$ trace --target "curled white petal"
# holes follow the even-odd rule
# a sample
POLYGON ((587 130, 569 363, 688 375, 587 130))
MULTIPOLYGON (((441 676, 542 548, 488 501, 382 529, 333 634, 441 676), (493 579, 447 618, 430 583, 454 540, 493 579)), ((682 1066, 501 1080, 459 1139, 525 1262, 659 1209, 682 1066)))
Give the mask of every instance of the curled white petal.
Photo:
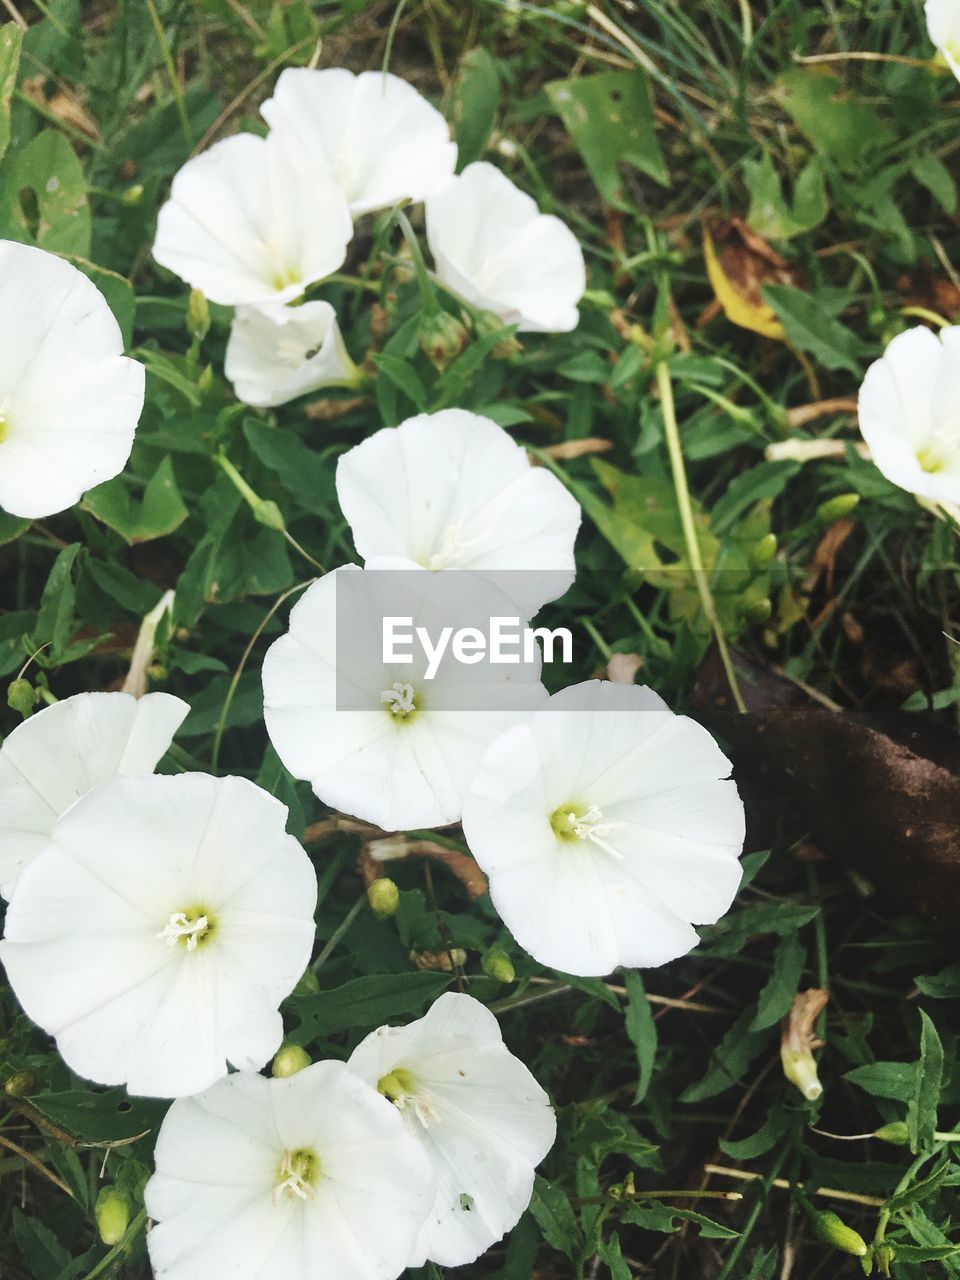
POLYGON ((921 325, 897 335, 888 345, 882 358, 870 365, 859 393, 859 422, 862 435, 878 468, 893 484, 933 502, 960 502, 960 417, 956 408, 960 402, 960 326, 945 327, 937 334, 921 325))
POLYGON ((617 967, 657 966, 688 952, 699 941, 692 925, 714 923, 729 908, 739 884, 745 814, 725 757, 709 733, 695 722, 671 712, 656 694, 644 687, 589 681, 563 690, 491 744, 464 802, 463 827, 471 851, 488 876, 493 903, 518 942, 541 963, 570 973, 601 976, 617 967))
POLYGON ((74 803, 93 788, 118 774, 132 775, 152 773, 190 709, 181 699, 159 692, 138 698, 122 692, 89 692, 64 699, 31 716, 7 735, 0 750, 0 894, 9 899, 20 871, 48 844, 56 822, 74 803))
POLYGON ((277 1049, 283 1033, 278 1007, 300 978, 313 948, 316 877, 306 853, 285 831, 286 808, 246 779, 183 773, 177 776, 113 777, 76 802, 58 822, 46 847, 21 874, 9 911, 0 952, 12 988, 29 1017, 55 1038, 62 1057, 77 1074, 103 1084, 125 1084, 131 1093, 169 1098, 199 1092, 225 1074, 228 1062, 243 1069, 259 1069, 277 1049))
POLYGON ((345 69, 288 68, 280 74, 272 97, 262 105, 261 112, 290 155, 300 164, 307 164, 335 180, 343 190, 354 216, 393 205, 405 199, 421 201, 455 170, 457 150, 444 117, 408 83, 389 73, 370 71, 356 75, 345 69))
POLYGON ((352 233, 351 216, 339 187, 329 178, 305 165, 293 164, 275 140, 240 133, 219 142, 187 162, 174 177, 170 197, 159 211, 153 258, 215 302, 228 305, 283 303, 299 298, 307 286, 335 272, 342 265, 352 233))
POLYGON ((171 1106, 161 1127, 155 1150, 156 1171, 144 1190, 147 1210, 156 1223, 147 1238, 156 1280, 200 1280, 205 1276, 252 1280, 281 1275, 286 1280, 394 1280, 405 1267, 435 1191, 431 1164, 392 1106, 341 1062, 323 1061, 282 1080, 241 1072, 223 1079, 200 1096, 181 1099, 171 1106))
POLYGON ((341 456, 337 469, 337 494, 361 558, 401 555, 429 569, 458 568, 495 574, 502 589, 516 595, 531 615, 546 602, 563 594, 575 574, 574 543, 580 523, 580 507, 556 477, 543 468, 531 466, 527 453, 499 425, 480 415, 456 408, 410 418, 398 427, 382 429, 341 456))
POLYGON ((141 364, 124 356, 121 331, 103 295, 80 270, 50 252, 0 239, 0 507, 16 517, 41 518, 71 507, 87 490, 119 474, 128 459, 144 399, 145 373, 141 364))
POLYGON ((333 307, 325 301, 312 301, 297 307, 274 306, 237 308, 226 351, 225 371, 240 401, 260 407, 280 406, 300 396, 328 387, 350 385, 356 382, 357 370, 346 350, 333 307))
POLYGON ((584 256, 576 237, 558 217, 540 213, 534 200, 514 185, 498 168, 486 162, 476 162, 438 188, 426 201, 427 236, 440 281, 475 307, 493 312, 506 324, 516 324, 520 331, 565 332, 575 328, 579 319, 577 305, 586 287, 584 256))
POLYGON ((506 1049, 495 1016, 471 996, 449 993, 441 996, 424 1017, 404 1027, 380 1027, 360 1044, 349 1059, 349 1067, 393 1099, 410 1132, 425 1149, 437 1173, 437 1194, 409 1265, 420 1266, 428 1259, 444 1266, 460 1266, 474 1260, 515 1225, 530 1201, 536 1165, 546 1156, 556 1137, 556 1120, 547 1096, 525 1065, 506 1049))

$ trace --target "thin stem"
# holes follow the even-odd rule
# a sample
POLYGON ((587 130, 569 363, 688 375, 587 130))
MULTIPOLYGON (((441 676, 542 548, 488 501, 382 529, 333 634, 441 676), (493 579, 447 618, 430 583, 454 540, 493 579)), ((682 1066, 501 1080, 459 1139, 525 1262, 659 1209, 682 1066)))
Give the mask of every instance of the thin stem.
POLYGON ((919 68, 935 69, 937 63, 932 59, 922 59, 898 55, 887 54, 870 51, 848 51, 805 56, 794 55, 794 61, 801 64, 843 63, 849 61, 858 61, 891 63, 919 68))
POLYGON ((436 288, 428 272, 421 248, 409 220, 401 207, 393 210, 393 217, 401 230, 410 253, 422 299, 424 314, 429 317, 437 313, 440 309, 436 288))
POLYGON ((189 148, 193 148, 195 140, 187 112, 182 91, 176 71, 171 50, 166 38, 161 21, 154 4, 153 0, 145 0, 156 33, 172 90, 174 96, 183 134, 189 148))
POLYGON ((739 712, 746 713, 735 670, 705 573, 694 518, 681 444, 669 367, 665 361, 659 361, 656 367, 656 379, 661 401, 666 439, 677 501, 688 555, 704 613, 711 627, 734 701, 739 712))
POLYGON ((711 1199, 732 1202, 742 1201, 744 1197, 741 1192, 681 1189, 672 1189, 639 1191, 624 1189, 620 1196, 611 1196, 610 1193, 578 1198, 570 1202, 576 1207, 601 1204, 606 1205, 638 1200, 676 1198, 697 1200, 702 1199, 711 1199))
POLYGON ((312 966, 314 973, 318 972, 336 947, 346 934, 361 911, 368 903, 365 892, 354 904, 347 914, 328 939, 312 966))

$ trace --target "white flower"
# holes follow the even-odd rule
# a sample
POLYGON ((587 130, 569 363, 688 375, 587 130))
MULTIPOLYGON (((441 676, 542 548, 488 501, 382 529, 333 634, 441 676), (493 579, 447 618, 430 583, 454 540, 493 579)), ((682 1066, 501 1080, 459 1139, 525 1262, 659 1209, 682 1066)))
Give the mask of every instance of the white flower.
POLYGON ((219 142, 186 163, 174 177, 170 197, 159 212, 153 255, 155 260, 219 304, 235 305, 292 302, 309 286, 335 272, 343 263, 353 227, 344 197, 334 182, 309 166, 292 164, 276 141, 240 133, 219 142))
POLYGON ((145 1188, 145 1206, 156 1224, 147 1237, 156 1280, 352 1280, 394 1280, 403 1269, 435 1192, 431 1166, 418 1143, 409 1136, 394 1108, 340 1062, 324 1060, 281 1080, 243 1072, 226 1077, 200 1096, 175 1101, 162 1123, 155 1150, 156 1171, 145 1188))
POLYGON ((274 306, 239 308, 234 318, 226 351, 225 372, 239 400, 260 407, 277 406, 325 387, 357 385, 358 371, 346 351, 333 306, 324 301, 312 301, 297 307, 274 306))
POLYGON ((138 698, 121 692, 88 692, 64 699, 27 718, 4 739, 0 754, 0 894, 9 900, 20 871, 44 849, 59 818, 85 793, 118 774, 131 775, 150 774, 169 747, 174 734, 190 710, 188 704, 177 698, 160 692, 138 698))
POLYGON ((145 375, 143 365, 124 356, 121 331, 103 295, 80 270, 53 254, 31 246, 0 239, 0 506, 12 515, 32 519, 55 514, 75 504, 85 491, 117 475, 127 463, 144 400, 145 375))
POLYGON ((876 466, 893 484, 934 502, 960 503, 960 326, 943 328, 938 335, 922 326, 898 334, 888 345, 882 358, 870 365, 859 393, 859 425, 876 466))
POLYGON ((244 778, 183 774, 175 776, 117 777, 92 790, 60 819, 47 846, 20 875, 0 949, 11 986, 29 1017, 56 1039, 59 1051, 74 1072, 102 1084, 126 1084, 131 1093, 165 1097, 197 1093, 225 1074, 228 1065, 257 1070, 274 1054, 283 1036, 278 1004, 290 993, 308 963, 314 939, 315 872, 304 850, 285 831, 286 807, 244 778))
POLYGON ((960 80, 960 4, 955 0, 926 0, 925 10, 928 32, 931 40, 942 55, 956 77, 960 80))
POLYGON ((500 587, 521 598, 531 616, 547 601, 562 595, 575 574, 574 543, 580 522, 580 506, 548 469, 531 466, 526 451, 492 420, 457 408, 411 418, 396 428, 384 428, 345 453, 338 462, 336 481, 339 502, 352 530, 356 550, 365 561, 385 554, 406 557, 428 569, 459 568, 496 573, 500 587))
POLYGON ((262 104, 261 113, 293 158, 334 179, 345 194, 354 217, 407 200, 420 201, 455 170, 457 152, 444 117, 406 81, 381 71, 366 71, 357 76, 345 69, 287 68, 278 78, 273 97, 262 104))
POLYGON ((451 823, 460 817, 462 796, 488 742, 544 699, 538 662, 521 666, 469 665, 445 659, 434 678, 426 679, 427 662, 420 647, 405 645, 411 664, 383 662, 384 618, 408 617, 437 643, 443 626, 488 628, 490 616, 511 616, 516 607, 478 575, 458 572, 430 573, 402 561, 404 568, 341 567, 312 584, 290 613, 289 632, 272 645, 263 664, 264 710, 267 731, 281 760, 296 778, 308 780, 323 803, 389 830, 408 830, 451 823))
POLYGON ((437 1175, 437 1195, 408 1264, 420 1267, 427 1259, 453 1268, 471 1262, 514 1227, 531 1199, 535 1167, 553 1146, 557 1124, 547 1096, 524 1064, 505 1047, 496 1018, 478 1001, 467 995, 448 993, 440 996, 424 1017, 402 1028, 380 1027, 356 1048, 347 1065, 396 1104, 409 1130, 426 1149, 437 1175))
POLYGON ((435 191, 426 201, 426 232, 440 281, 470 304, 498 315, 504 324, 517 325, 520 331, 565 332, 576 328, 579 318, 577 306, 586 286, 585 266, 581 247, 570 229, 557 217, 540 213, 534 200, 514 185, 501 171, 487 162, 476 162, 435 191))
POLYGON ((577 975, 603 975, 617 967, 654 967, 688 952, 699 940, 690 923, 713 923, 727 910, 739 886, 744 810, 729 773, 730 765, 709 733, 695 722, 672 713, 657 695, 646 688, 590 680, 557 693, 525 722, 493 741, 464 802, 463 827, 471 851, 488 876, 493 904, 519 943, 541 963, 577 975))

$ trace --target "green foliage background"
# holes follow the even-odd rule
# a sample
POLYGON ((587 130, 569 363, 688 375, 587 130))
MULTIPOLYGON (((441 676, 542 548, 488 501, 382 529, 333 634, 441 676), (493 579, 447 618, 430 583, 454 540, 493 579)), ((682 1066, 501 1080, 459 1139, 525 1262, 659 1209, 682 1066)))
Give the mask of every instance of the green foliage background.
MULTIPOLYGON (((842 864, 814 858, 777 824, 744 857, 744 885, 734 908, 691 956, 660 971, 615 975, 609 982, 546 972, 518 950, 484 898, 475 903, 444 867, 411 858, 390 867, 401 888, 400 911, 380 922, 362 905, 358 836, 312 828, 327 815, 269 748, 262 725, 259 667, 266 646, 282 631, 286 593, 303 586, 315 569, 277 529, 260 522, 215 459, 221 450, 263 499, 278 505, 290 536, 326 568, 354 558, 333 488, 337 455, 382 425, 457 404, 492 416, 558 472, 584 506, 577 586, 561 608, 579 634, 575 679, 600 671, 614 652, 642 658, 641 678, 681 710, 688 706, 710 639, 690 573, 653 371, 664 360, 674 387, 694 511, 724 633, 755 664, 846 708, 934 710, 952 727, 960 686, 950 626, 955 538, 851 448, 808 465, 766 459, 765 447, 788 437, 855 441, 849 404, 869 361, 895 332, 918 319, 903 308, 960 314, 955 175, 960 91, 935 68, 920 6, 907 0, 46 0, 5 6, 29 28, 0 27, 0 234, 60 252, 89 272, 148 370, 147 403, 128 469, 69 513, 34 525, 0 515, 0 674, 8 684, 25 671, 37 703, 118 686, 142 616, 176 587, 175 618, 162 629, 152 681, 193 708, 163 767, 244 774, 287 804, 319 870, 318 980, 299 989, 284 1009, 290 1038, 314 1055, 341 1057, 381 1021, 417 1016, 453 977, 442 966, 447 950, 465 950, 468 989, 498 1013, 508 1041, 556 1100, 559 1143, 542 1169, 531 1209, 507 1242, 457 1274, 498 1280, 660 1276, 715 1280, 860 1275, 860 1263, 816 1236, 825 1227, 785 1183, 803 1184, 816 1210, 833 1209, 866 1239, 887 1241, 894 1276, 960 1275, 960 1239, 953 1223, 960 1171, 942 1134, 960 1121, 960 1080, 955 1069, 960 967, 908 900, 867 899, 842 864), (464 160, 489 157, 567 221, 583 243, 591 277, 579 328, 570 335, 524 337, 521 351, 503 351, 504 333, 477 336, 440 373, 420 351, 422 300, 401 239, 388 219, 367 220, 352 248, 343 281, 319 291, 335 305, 349 350, 371 377, 362 395, 337 393, 269 413, 238 405, 222 375, 229 312, 217 307, 202 343, 186 329, 186 288, 151 262, 153 224, 173 173, 197 147, 238 128, 261 129, 256 109, 284 65, 390 66, 445 106, 464 160), (701 224, 717 217, 744 217, 797 271, 764 291, 788 342, 763 339, 716 315, 701 248, 701 224), (807 1104, 781 1074, 779 1022, 808 987, 830 987, 822 1032, 824 1097, 807 1104), (842 513, 854 526, 835 550, 836 580, 815 558, 842 513), (493 945, 505 948, 517 971, 504 985, 482 971, 480 959, 493 945), (803 63, 794 56, 870 51, 894 60, 803 63), (883 1123, 907 1122, 901 1146, 871 1136, 883 1123), (553 445, 606 441, 578 457, 546 453, 553 445), (742 1200, 682 1198, 664 1192, 742 1192, 742 1200), (837 400, 801 425, 790 410, 837 400)), ((5 1280, 146 1277, 143 1214, 109 1250, 97 1239, 93 1204, 105 1184, 137 1200, 164 1108, 72 1077, 0 985, 0 1274, 5 1280)), ((5 717, 8 732, 26 709, 23 685, 5 717)))

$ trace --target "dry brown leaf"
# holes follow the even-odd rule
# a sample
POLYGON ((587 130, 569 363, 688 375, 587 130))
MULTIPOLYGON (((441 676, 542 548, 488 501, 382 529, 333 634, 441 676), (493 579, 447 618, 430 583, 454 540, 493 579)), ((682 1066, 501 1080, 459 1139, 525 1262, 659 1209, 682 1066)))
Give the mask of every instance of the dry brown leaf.
POLYGON ((565 461, 574 459, 587 455, 607 452, 613 448, 613 442, 599 437, 588 437, 580 439, 567 441, 547 447, 542 450, 543 454, 552 458, 565 461))
POLYGON ((764 301, 761 290, 763 284, 785 284, 797 286, 801 283, 800 273, 738 217, 705 225, 703 233, 703 250, 709 278, 717 300, 730 322, 766 337, 781 340, 785 339, 785 332, 771 307, 764 301))
POLYGON ((372 841, 363 847, 358 863, 367 885, 384 874, 383 867, 384 862, 409 857, 428 858, 445 866, 461 883, 472 901, 481 897, 489 890, 486 876, 474 860, 466 854, 426 840, 413 840, 401 835, 372 841))

